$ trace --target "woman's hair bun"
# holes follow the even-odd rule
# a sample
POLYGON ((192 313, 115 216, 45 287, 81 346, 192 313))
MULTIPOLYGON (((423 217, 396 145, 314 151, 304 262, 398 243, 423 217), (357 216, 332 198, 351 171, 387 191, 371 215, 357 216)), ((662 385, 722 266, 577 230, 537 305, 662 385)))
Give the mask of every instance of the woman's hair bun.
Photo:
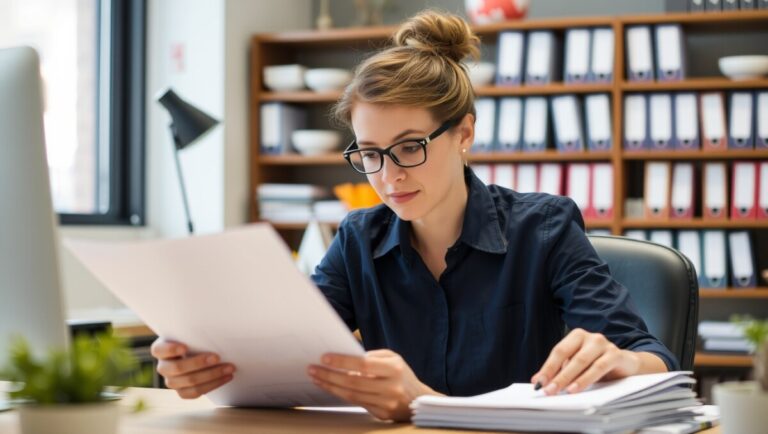
POLYGON ((407 46, 449 58, 459 63, 467 57, 479 58, 479 47, 480 41, 463 18, 450 13, 432 10, 427 10, 419 13, 402 24, 394 36, 394 42, 396 46, 407 46))

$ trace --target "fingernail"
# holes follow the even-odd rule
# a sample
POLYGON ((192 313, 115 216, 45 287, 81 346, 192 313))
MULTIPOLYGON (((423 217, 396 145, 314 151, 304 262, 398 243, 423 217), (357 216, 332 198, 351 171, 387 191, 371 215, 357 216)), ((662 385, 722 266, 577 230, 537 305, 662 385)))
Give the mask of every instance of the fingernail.
POLYGON ((331 357, 327 355, 324 355, 321 360, 325 364, 330 364, 331 362, 331 357))
POLYGON ((555 383, 551 383, 544 388, 545 393, 546 393, 549 395, 555 394, 557 391, 557 384, 555 383))
POLYGON ((566 389, 568 393, 575 393, 578 389, 578 384, 574 382, 575 383, 570 384, 566 389))
POLYGON ((208 365, 212 365, 218 363, 218 357, 214 355, 210 355, 206 358, 206 362, 208 365))
POLYGON ((310 375, 314 376, 316 373, 317 372, 315 368, 314 367, 310 367, 309 369, 308 367, 308 371, 309 375, 310 375))
POLYGON ((232 366, 226 366, 223 370, 224 374, 232 374, 234 371, 234 367, 232 366))
POLYGON ((185 352, 185 348, 181 346, 177 346, 176 348, 175 346, 174 353, 176 355, 183 355, 185 352))

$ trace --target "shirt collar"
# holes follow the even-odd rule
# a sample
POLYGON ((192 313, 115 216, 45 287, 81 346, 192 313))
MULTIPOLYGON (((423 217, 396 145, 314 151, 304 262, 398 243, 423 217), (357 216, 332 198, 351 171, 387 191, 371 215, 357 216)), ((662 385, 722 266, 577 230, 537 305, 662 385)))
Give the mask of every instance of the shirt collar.
MULTIPOLYGON (((486 185, 467 167, 464 173, 465 180, 468 186, 468 198, 462 226, 462 231, 456 244, 463 243, 475 249, 490 253, 503 254, 507 249, 507 242, 502 232, 495 203, 486 185)), ((410 241, 410 222, 402 221, 393 211, 387 223, 387 231, 373 252, 374 259, 378 259, 399 245, 406 259, 411 255, 412 247, 410 241)))

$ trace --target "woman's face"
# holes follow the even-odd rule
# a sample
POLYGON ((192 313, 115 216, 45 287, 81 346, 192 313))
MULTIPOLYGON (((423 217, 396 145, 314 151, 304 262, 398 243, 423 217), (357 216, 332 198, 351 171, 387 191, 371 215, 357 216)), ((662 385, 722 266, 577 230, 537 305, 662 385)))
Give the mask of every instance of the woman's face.
MULTIPOLYGON (((408 221, 419 220, 439 209, 441 204, 448 203, 456 197, 461 197, 461 192, 464 187, 463 162, 473 139, 473 116, 466 116, 459 124, 440 135, 426 146, 426 163, 415 167, 405 168, 395 165, 389 156, 384 156, 382 169, 378 172, 367 175, 368 180, 384 203, 402 219, 408 221)), ((367 103, 356 103, 352 111, 351 121, 358 145, 361 149, 372 147, 384 149, 395 143, 408 139, 420 140, 428 136, 437 129, 446 120, 433 118, 430 112, 425 109, 411 107, 379 105, 367 103)))

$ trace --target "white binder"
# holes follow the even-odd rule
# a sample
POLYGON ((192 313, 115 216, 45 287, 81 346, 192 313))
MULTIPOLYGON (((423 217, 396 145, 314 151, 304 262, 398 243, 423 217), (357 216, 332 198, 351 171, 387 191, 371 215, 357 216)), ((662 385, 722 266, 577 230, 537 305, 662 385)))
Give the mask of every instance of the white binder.
POLYGON ((768 161, 762 161, 758 163, 758 193, 757 218, 762 219, 768 219, 768 161))
POLYGON ((583 215, 587 215, 591 204, 590 202, 591 180, 590 178, 591 172, 589 163, 572 163, 568 165, 567 184, 566 194, 575 202, 583 215))
POLYGON ((611 129, 612 125, 611 118, 610 97, 606 94, 594 94, 585 96, 585 111, 587 131, 587 146, 590 151, 606 151, 612 149, 612 133, 611 129))
POLYGON ((483 152, 492 150, 494 146, 495 125, 496 121, 496 100, 492 98, 479 98, 475 100, 475 107, 477 115, 475 129, 475 138, 472 147, 472 152, 483 152))
POLYGON ((702 277, 699 285, 706 288, 723 288, 727 286, 727 250, 725 232, 721 230, 708 230, 703 232, 702 251, 703 256, 702 277))
POLYGON ((694 208, 694 168, 693 163, 683 162, 678 162, 673 165, 671 197, 671 217, 678 218, 693 218, 694 208))
POLYGON ((674 132, 674 144, 676 149, 687 150, 698 149, 700 145, 699 136, 699 120, 697 96, 695 93, 679 93, 674 96, 673 106, 675 111, 674 118, 675 125, 674 132))
POLYGON ((628 68, 627 74, 629 81, 651 81, 655 80, 654 73, 652 36, 650 27, 645 25, 640 26, 629 26, 626 31, 628 68))
POLYGON ((733 174, 732 205, 731 214, 733 219, 752 219, 756 217, 757 175, 757 163, 749 161, 738 161, 733 163, 733 174))
POLYGON ((494 175, 492 166, 489 164, 472 164, 471 166, 472 170, 477 178, 481 180, 485 185, 490 185, 494 183, 494 175))
POLYGON ((508 189, 515 190, 515 165, 508 163, 501 164, 496 164, 494 167, 494 184, 508 189))
POLYGON ((693 230, 680 230, 677 235, 677 249, 690 260, 694 267, 697 276, 701 276, 701 272, 702 268, 701 263, 701 245, 700 232, 693 230))
POLYGON ((567 83, 583 83, 589 80, 590 54, 590 30, 583 28, 576 28, 566 30, 564 81, 567 83))
POLYGON ((507 85, 519 85, 522 83, 524 58, 525 36, 524 32, 514 31, 507 31, 499 33, 499 39, 497 77, 497 84, 502 86, 507 85))
POLYGON ((523 111, 523 99, 515 97, 507 97, 499 99, 499 117, 498 140, 499 150, 504 151, 520 151, 522 135, 523 111))
POLYGON ((563 152, 584 151, 584 143, 581 118, 578 101, 575 95, 554 96, 551 101, 552 107, 552 116, 555 128, 556 146, 559 151, 563 152))
POLYGON ((684 43, 683 32, 682 27, 678 24, 665 24, 655 26, 656 55, 657 75, 659 81, 678 81, 685 79, 685 66, 684 43))
POLYGON ((752 149, 754 144, 753 137, 754 126, 753 95, 751 92, 732 92, 730 95, 729 137, 729 148, 734 149, 752 149))
POLYGON ((756 98, 756 134, 755 147, 758 148, 764 149, 768 148, 768 92, 764 91, 765 92, 758 92, 756 98))
POLYGON ((722 150, 726 149, 727 134, 725 118, 725 110, 722 92, 709 92, 700 94, 702 133, 702 147, 706 150, 722 150))
POLYGON ((528 34, 528 44, 526 54, 527 61, 525 83, 529 85, 542 85, 547 84, 553 81, 553 76, 555 60, 555 40, 554 33, 550 31, 533 31, 528 34))
POLYGON ((668 150, 671 148, 673 136, 673 115, 672 98, 670 94, 662 93, 656 93, 649 96, 650 133, 651 139, 651 149, 658 150, 668 150))
POLYGON ((674 248, 673 235, 672 230, 650 230, 649 233, 649 240, 655 243, 663 245, 667 247, 674 248))
POLYGON ((734 287, 741 288, 756 287, 756 281, 755 266, 752 251, 750 236, 748 231, 733 231, 728 234, 730 254, 732 284, 734 287))
POLYGON ((625 95, 624 106, 624 147, 628 150, 642 150, 647 148, 648 132, 647 109, 647 99, 646 95, 640 94, 625 95))
POLYGON ((562 165, 559 163, 543 163, 539 165, 538 182, 538 192, 547 193, 553 195, 562 195, 562 165))
POLYGON ((529 97, 525 99, 524 106, 523 137, 523 150, 528 151, 545 151, 548 140, 548 124, 547 101, 546 97, 529 97))
POLYGON ((591 47, 590 52, 592 53, 589 73, 590 81, 602 83, 609 83, 613 81, 614 53, 615 38, 612 28, 593 28, 591 36, 591 47))
POLYGON ((726 219, 728 216, 728 200, 727 177, 727 170, 726 163, 720 162, 706 162, 703 167, 703 196, 702 213, 704 219, 726 219))
POLYGON ((530 193, 539 191, 537 183, 538 179, 538 166, 535 164, 527 164, 518 164, 516 170, 516 191, 523 193, 530 193))
POLYGON ((592 200, 589 216, 600 219, 607 219, 613 217, 614 201, 614 189, 613 191, 614 179, 613 167, 611 163, 593 163, 591 167, 592 177, 592 192, 591 196, 592 200))
POLYGON ((670 163, 667 161, 651 161, 646 163, 644 190, 645 212, 647 218, 665 218, 669 216, 670 171, 670 163))

